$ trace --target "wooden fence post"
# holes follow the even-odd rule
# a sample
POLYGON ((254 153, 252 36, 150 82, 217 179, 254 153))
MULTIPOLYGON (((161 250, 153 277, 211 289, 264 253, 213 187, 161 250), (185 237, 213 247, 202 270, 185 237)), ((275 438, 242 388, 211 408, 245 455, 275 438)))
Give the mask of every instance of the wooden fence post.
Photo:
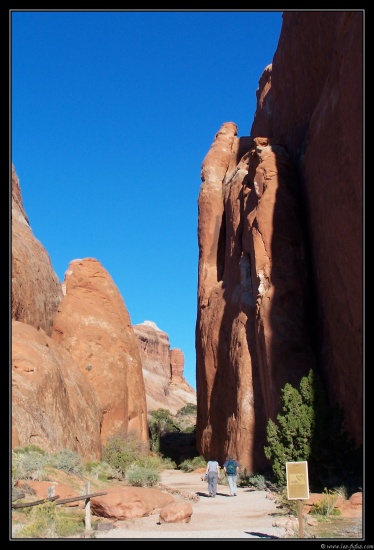
POLYGON ((298 512, 299 530, 299 538, 304 538, 303 519, 303 502, 302 500, 298 500, 298 512))
MULTIPOLYGON (((85 499, 85 530, 87 531, 91 530, 91 522, 90 503, 90 498, 85 499)), ((90 493, 90 482, 86 482, 86 494, 89 495, 90 493)))

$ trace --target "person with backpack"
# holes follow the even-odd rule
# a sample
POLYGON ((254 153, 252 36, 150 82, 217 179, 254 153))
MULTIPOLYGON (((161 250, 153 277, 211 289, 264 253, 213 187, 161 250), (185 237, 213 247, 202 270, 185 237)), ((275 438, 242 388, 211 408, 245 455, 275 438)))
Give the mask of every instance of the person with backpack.
POLYGON ((230 492, 230 496, 237 496, 237 476, 239 472, 239 463, 235 460, 234 460, 232 455, 229 455, 223 466, 223 468, 227 476, 230 492))
POLYGON ((220 467, 218 462, 215 457, 211 457, 207 463, 206 470, 208 485, 209 497, 216 497, 217 490, 217 486, 220 472, 220 467))

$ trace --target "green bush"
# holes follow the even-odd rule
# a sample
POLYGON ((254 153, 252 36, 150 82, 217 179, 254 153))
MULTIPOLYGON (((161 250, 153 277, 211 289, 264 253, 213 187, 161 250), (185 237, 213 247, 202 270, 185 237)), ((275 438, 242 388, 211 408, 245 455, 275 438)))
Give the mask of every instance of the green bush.
POLYGON ((69 449, 64 449, 57 452, 52 458, 52 463, 53 467, 66 472, 70 474, 74 474, 80 476, 83 472, 83 464, 82 459, 79 454, 69 449))
POLYGON ((299 391, 287 383, 281 391, 281 409, 283 414, 277 414, 277 424, 270 419, 267 425, 267 438, 268 446, 264 447, 265 456, 272 461, 272 468, 277 481, 282 485, 286 485, 286 462, 295 461, 306 461, 310 458, 312 439, 316 423, 316 400, 314 378, 314 372, 310 370, 308 377, 302 378, 299 391))
POLYGON ((148 416, 148 423, 153 427, 157 429, 161 434, 172 431, 178 431, 180 430, 179 426, 171 414, 169 410, 161 408, 150 412, 148 416))
POLYGON ((311 506, 310 514, 314 515, 329 516, 333 515, 334 516, 341 515, 341 511, 337 508, 335 506, 337 502, 339 497, 338 493, 334 491, 329 491, 326 487, 323 492, 323 498, 316 503, 311 506))
POLYGON ((126 477, 129 484, 133 486, 144 487, 153 487, 159 482, 161 478, 159 472, 156 470, 135 464, 130 467, 127 472, 126 477))
POLYGON ((107 444, 104 446, 102 456, 103 460, 110 465, 118 479, 124 479, 126 475, 126 472, 132 464, 141 458, 144 451, 140 442, 132 433, 125 436, 120 435, 114 436, 108 440, 107 444))
POLYGON ((28 450, 25 452, 20 451, 12 453, 12 481, 15 482, 19 480, 26 479, 42 481, 48 479, 48 476, 45 470, 46 466, 50 465, 50 457, 46 454, 33 450, 28 450))
POLYGON ((188 459, 184 460, 180 465, 179 463, 179 469, 183 470, 185 472, 191 472, 196 470, 202 468, 206 467, 206 460, 201 456, 197 456, 199 457, 195 457, 192 459, 188 459))
POLYGON ((160 451, 160 443, 161 437, 167 433, 172 432, 181 432, 180 427, 172 416, 169 410, 161 408, 156 410, 152 411, 148 414, 148 426, 149 430, 150 442, 151 451, 156 453, 160 451))
POLYGON ((45 455, 47 454, 46 451, 39 447, 39 446, 32 444, 33 445, 29 445, 22 447, 17 447, 13 449, 13 452, 17 454, 20 453, 27 453, 32 452, 39 453, 45 455))
POLYGON ((100 462, 95 461, 91 462, 87 462, 84 467, 84 471, 89 475, 101 481, 106 481, 115 478, 115 473, 110 465, 105 462, 100 462))
POLYGON ((177 469, 177 465, 175 461, 174 461, 168 457, 162 457, 162 469, 177 469))
POLYGON ((276 422, 270 419, 266 429, 268 445, 264 447, 265 456, 272 462, 272 469, 277 483, 281 486, 286 486, 286 462, 308 461, 308 467, 310 484, 314 484, 316 492, 325 483, 333 484, 342 481, 343 472, 350 476, 356 475, 360 483, 360 450, 355 450, 353 442, 348 439, 347 433, 343 430, 344 418, 343 411, 336 405, 330 407, 321 381, 311 369, 308 376, 301 379, 299 390, 287 383, 281 391, 281 411, 276 418, 276 422))
POLYGON ((28 510, 28 523, 17 530, 14 535, 15 538, 37 538, 41 539, 46 538, 52 538, 67 537, 83 530, 83 526, 82 517, 73 517, 66 511, 60 508, 53 502, 45 502, 45 503, 35 506, 28 510))
POLYGON ((182 417, 192 415, 197 415, 197 405, 196 405, 192 403, 189 403, 186 405, 178 411, 176 416, 178 417, 182 417))
POLYGON ((161 456, 157 455, 146 455, 139 457, 136 463, 138 467, 139 466, 148 469, 159 471, 164 468, 164 464, 163 459, 161 456))
MULTIPOLYGON (((249 486, 253 487, 257 490, 262 491, 266 489, 267 487, 266 483, 265 478, 263 475, 259 474, 253 474, 248 477, 247 481, 249 485, 249 486)), ((241 483, 241 475, 240 477, 240 485, 241 483)))
POLYGON ((47 502, 45 503, 31 508, 29 515, 29 523, 17 531, 16 538, 57 538, 56 524, 57 512, 57 505, 53 502, 47 502))

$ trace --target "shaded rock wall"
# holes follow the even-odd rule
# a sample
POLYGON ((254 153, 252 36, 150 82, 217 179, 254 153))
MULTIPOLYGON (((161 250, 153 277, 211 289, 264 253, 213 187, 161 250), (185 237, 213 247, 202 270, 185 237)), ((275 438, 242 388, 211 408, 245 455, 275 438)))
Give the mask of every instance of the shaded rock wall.
POLYGON ((263 448, 267 419, 275 416, 279 405, 280 391, 286 382, 296 385, 312 366, 323 375, 331 402, 338 402, 345 411, 347 432, 359 446, 362 441, 362 51, 362 14, 342 12, 289 12, 284 14, 281 38, 272 64, 265 68, 257 95, 257 109, 250 137, 237 138, 236 125, 231 122, 223 124, 203 162, 199 200, 198 239, 199 243, 198 308, 196 331, 197 368, 197 446, 204 457, 214 454, 222 461, 229 451, 238 457, 242 465, 253 471, 265 465, 263 448))
POLYGON ((348 432, 359 446, 363 437, 363 176, 363 12, 287 12, 283 14, 282 32, 272 66, 257 93, 258 104, 250 136, 266 136, 280 140, 285 146, 297 170, 303 202, 302 210, 308 232, 315 305, 315 325, 318 359, 326 381, 331 401, 339 403, 345 411, 348 432))

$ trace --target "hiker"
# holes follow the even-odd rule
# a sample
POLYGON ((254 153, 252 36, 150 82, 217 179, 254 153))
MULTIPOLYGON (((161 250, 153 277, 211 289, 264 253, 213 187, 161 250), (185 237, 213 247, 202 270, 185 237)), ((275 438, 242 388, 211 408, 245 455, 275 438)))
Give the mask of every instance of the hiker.
POLYGON ((207 463, 206 470, 207 477, 208 481, 208 488, 209 496, 215 498, 217 491, 217 487, 220 471, 220 467, 218 462, 215 457, 211 457, 207 463))
POLYGON ((239 472, 239 463, 233 459, 233 455, 229 455, 223 466, 223 468, 227 476, 230 492, 230 496, 237 496, 237 476, 239 472))

